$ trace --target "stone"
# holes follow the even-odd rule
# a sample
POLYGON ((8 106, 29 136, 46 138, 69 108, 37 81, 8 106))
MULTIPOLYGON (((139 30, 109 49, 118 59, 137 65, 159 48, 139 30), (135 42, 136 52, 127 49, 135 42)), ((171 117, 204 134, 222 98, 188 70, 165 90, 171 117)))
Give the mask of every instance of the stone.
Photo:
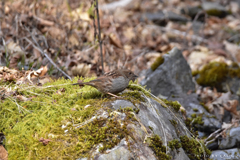
POLYGON ((173 48, 169 53, 164 55, 164 63, 159 66, 158 67, 154 72, 150 68, 148 71, 145 79, 140 82, 141 85, 146 86, 147 89, 151 89, 152 93, 157 96, 161 94, 162 95, 167 97, 172 96, 178 96, 185 93, 185 94, 191 90, 191 91, 195 91, 195 85, 192 79, 191 70, 187 62, 183 56, 181 51, 177 48, 173 48))

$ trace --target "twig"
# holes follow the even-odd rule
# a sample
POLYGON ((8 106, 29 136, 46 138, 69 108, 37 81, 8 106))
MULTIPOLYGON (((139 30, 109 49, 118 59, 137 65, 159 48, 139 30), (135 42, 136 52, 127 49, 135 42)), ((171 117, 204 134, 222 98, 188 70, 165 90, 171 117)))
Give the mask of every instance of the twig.
POLYGON ((144 49, 141 54, 140 54, 135 57, 130 61, 129 60, 128 64, 134 63, 139 57, 141 57, 145 54, 149 52, 149 50, 145 49, 144 49))
POLYGON ((54 22, 47 20, 45 20, 36 16, 33 16, 33 18, 35 18, 39 23, 39 24, 47 26, 53 26, 54 24, 54 22))
POLYGON ((30 32, 28 28, 25 27, 27 31, 28 31, 32 38, 35 43, 34 43, 30 40, 27 38, 23 38, 26 40, 34 46, 34 48, 35 48, 41 52, 41 54, 45 56, 55 68, 56 68, 64 75, 72 81, 72 78, 68 75, 61 69, 54 63, 56 62, 52 62, 54 61, 46 54, 48 53, 46 53, 42 50, 40 46, 37 42, 34 35, 30 32))
POLYGON ((206 146, 210 143, 214 141, 216 141, 214 140, 220 136, 220 134, 218 134, 219 132, 222 133, 223 129, 219 129, 217 130, 211 134, 210 135, 210 136, 206 138, 204 142, 206 146), (208 141, 209 139, 213 139, 212 140, 208 141), (211 138, 216 137, 214 139, 211 138))
POLYGON ((31 112, 24 108, 20 105, 19 105, 15 99, 11 99, 9 96, 8 99, 17 105, 19 112, 20 113, 26 111, 30 113, 31 113, 31 112))
POLYGON ((96 3, 95 4, 96 11, 97 15, 98 27, 98 39, 100 47, 101 60, 102 70, 102 74, 104 74, 104 68, 103 61, 102 46, 101 34, 100 25, 99 15, 98 4, 98 0, 95 0, 96 3))
MULTIPOLYGON (((95 43, 97 34, 95 20, 95 16, 93 16, 91 17, 93 20, 94 34, 94 45, 95 43)), ((93 3, 90 5, 95 5, 94 1, 95 2, 94 0, 90 3, 93 3)), ((97 10, 94 10, 94 15, 95 15, 95 11, 97 10)))
POLYGON ((196 16, 195 16, 191 26, 189 27, 185 33, 185 36, 184 37, 187 43, 187 36, 191 28, 193 28, 194 23, 195 23, 201 14, 205 12, 203 11, 199 11, 196 16))
POLYGON ((219 129, 211 134, 204 142, 206 147, 208 144, 213 142, 225 132, 229 129, 235 125, 235 123, 239 122, 239 120, 236 120, 238 121, 234 121, 236 122, 232 124, 224 129, 219 129), (208 140, 212 138, 213 138, 212 140, 208 140))

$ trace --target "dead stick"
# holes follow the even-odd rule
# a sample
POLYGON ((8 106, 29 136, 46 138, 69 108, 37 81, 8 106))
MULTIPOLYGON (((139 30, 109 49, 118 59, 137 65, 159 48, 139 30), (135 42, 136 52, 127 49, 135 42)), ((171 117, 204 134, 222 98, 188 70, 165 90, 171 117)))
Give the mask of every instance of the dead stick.
POLYGON ((51 64, 61 72, 62 72, 63 76, 64 75, 71 80, 73 79, 68 75, 55 64, 55 62, 53 62, 53 60, 46 54, 48 53, 46 53, 42 50, 40 46, 37 42, 34 35, 30 32, 28 28, 25 27, 27 31, 28 31, 32 38, 35 43, 35 44, 34 46, 34 44, 34 43, 30 41, 35 48, 39 50, 42 54, 43 55, 49 60, 51 64), (37 45, 36 47, 35 45, 37 45))
POLYGON ((95 5, 96 9, 97 16, 98 26, 98 39, 100 47, 101 60, 102 70, 102 74, 104 74, 104 68, 103 61, 102 46, 101 36, 100 23, 99 17, 98 4, 98 0, 96 0, 96 5, 95 3, 96 7, 95 5))

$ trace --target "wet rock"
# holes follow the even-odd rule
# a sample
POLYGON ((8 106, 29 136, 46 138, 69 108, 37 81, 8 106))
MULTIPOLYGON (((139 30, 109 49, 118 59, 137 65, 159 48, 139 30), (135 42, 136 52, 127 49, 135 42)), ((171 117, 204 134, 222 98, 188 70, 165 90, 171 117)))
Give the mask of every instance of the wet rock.
POLYGON ((240 158, 240 149, 236 148, 232 148, 234 149, 222 150, 220 150, 212 151, 212 153, 210 157, 210 159, 215 160, 227 160, 225 159, 231 160, 229 159, 234 160, 239 160, 240 158))
POLYGON ((191 70, 187 62, 184 58, 181 51, 176 48, 173 48, 169 53, 164 55, 164 63, 163 63, 154 71, 153 72, 150 68, 147 72, 146 78, 145 79, 141 81, 141 85, 145 86, 146 84, 147 88, 147 89, 151 89, 151 91, 154 95, 158 96, 160 94, 167 97, 172 96, 178 96, 182 94, 186 93, 191 90, 192 91, 196 90, 195 89, 195 85, 192 80, 191 70))

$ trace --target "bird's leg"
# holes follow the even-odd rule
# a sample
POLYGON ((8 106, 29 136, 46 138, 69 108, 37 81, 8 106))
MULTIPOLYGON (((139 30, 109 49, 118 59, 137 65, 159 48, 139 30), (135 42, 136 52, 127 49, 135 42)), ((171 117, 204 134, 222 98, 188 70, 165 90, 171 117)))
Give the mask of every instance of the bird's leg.
POLYGON ((106 93, 114 97, 119 98, 123 98, 121 97, 120 97, 114 94, 108 92, 106 93))

